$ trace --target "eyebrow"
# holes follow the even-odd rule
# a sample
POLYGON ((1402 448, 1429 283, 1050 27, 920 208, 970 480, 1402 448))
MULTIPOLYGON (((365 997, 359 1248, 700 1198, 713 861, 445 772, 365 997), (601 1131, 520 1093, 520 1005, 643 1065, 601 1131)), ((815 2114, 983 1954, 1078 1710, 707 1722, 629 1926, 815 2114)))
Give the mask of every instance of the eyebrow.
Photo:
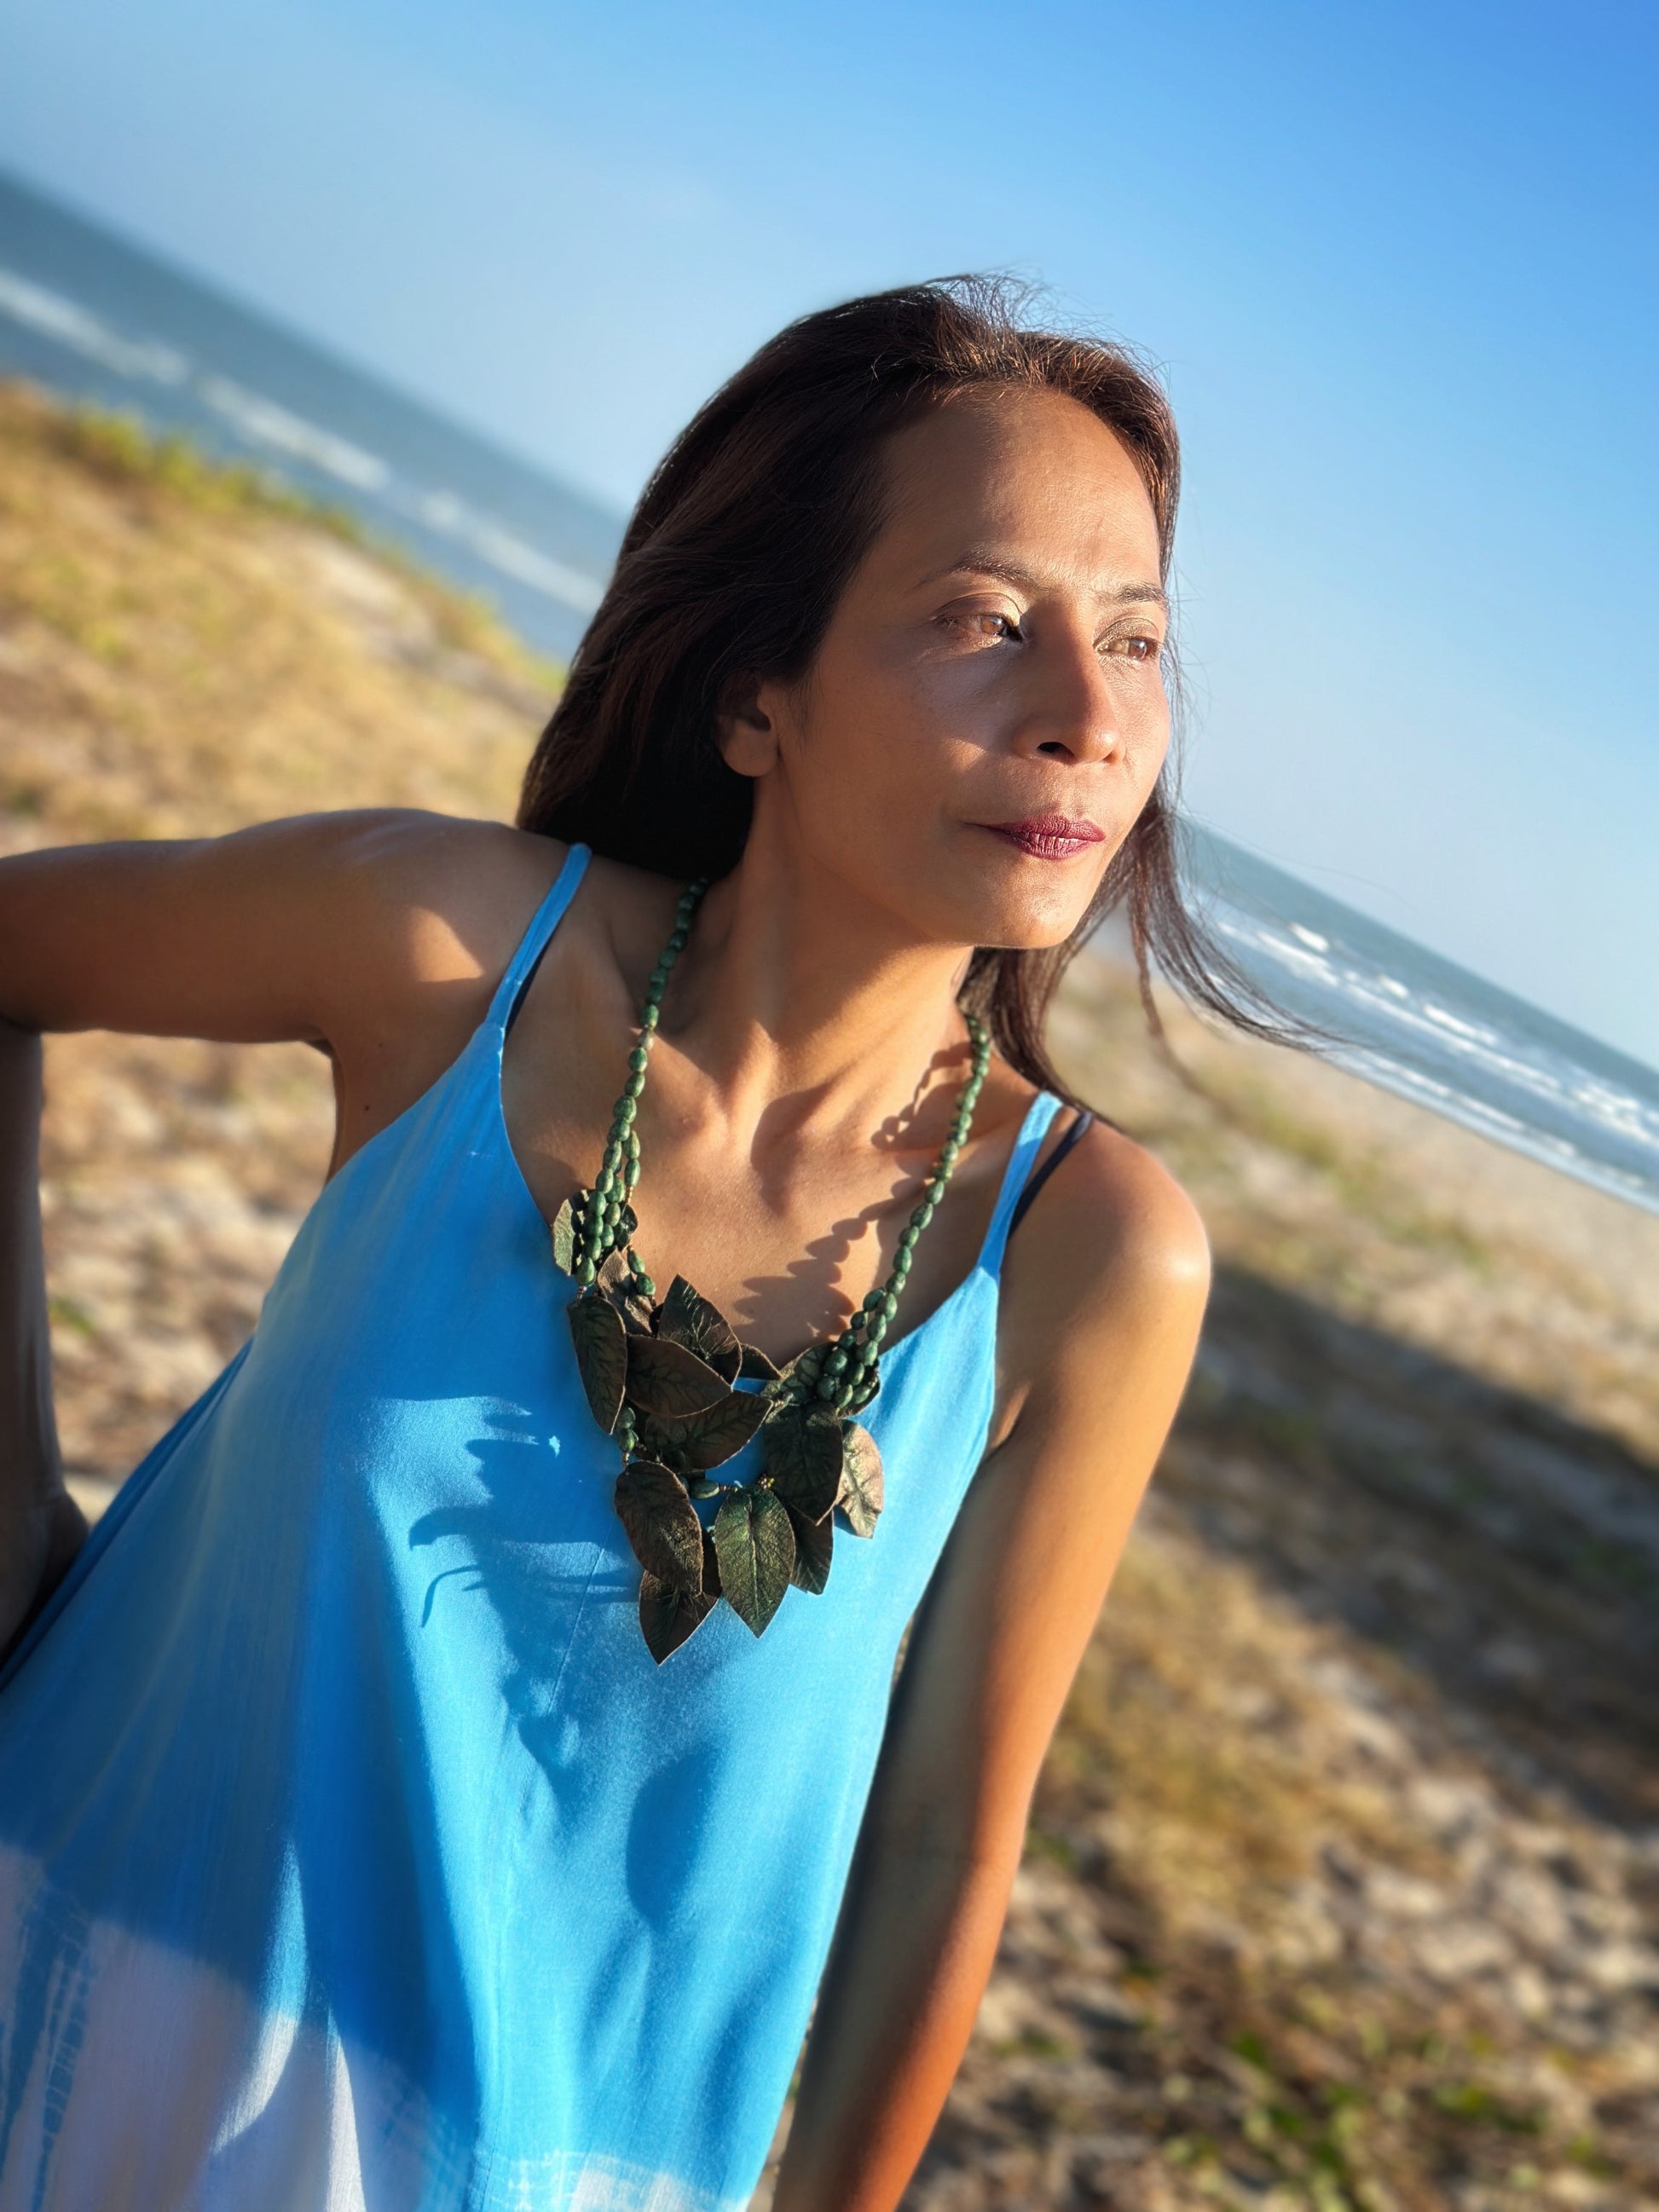
MULTIPOLYGON (((988 554, 971 550, 923 576, 919 582, 923 586, 951 574, 970 573, 994 577, 1023 590, 1041 591, 1048 580, 1014 562, 988 554)), ((1097 587, 1096 596, 1103 601, 1115 604, 1150 601, 1168 610, 1170 596, 1157 582, 1136 581, 1108 587, 1097 587)))

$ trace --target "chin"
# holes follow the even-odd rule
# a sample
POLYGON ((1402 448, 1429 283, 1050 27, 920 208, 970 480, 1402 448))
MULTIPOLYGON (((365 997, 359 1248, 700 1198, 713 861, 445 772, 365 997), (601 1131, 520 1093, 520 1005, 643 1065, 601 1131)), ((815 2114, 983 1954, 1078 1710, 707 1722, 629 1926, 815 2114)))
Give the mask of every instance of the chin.
POLYGON ((1065 943, 1072 936, 1098 891, 1103 871, 1080 871, 1069 884, 1058 880, 1060 871, 1042 862, 1030 866, 1017 862, 1012 880, 999 884, 981 882, 979 895, 972 902, 976 930, 972 941, 978 945, 1025 951, 1048 950, 1065 943), (1039 869, 1046 880, 1033 885, 1030 875, 1039 869))
POLYGON ((953 940, 982 948, 1037 951, 1053 949, 1068 940, 1086 911, 1088 901, 1068 900, 1061 912, 1050 904, 1034 913, 1030 896, 988 898, 982 896, 972 901, 951 932, 953 940))

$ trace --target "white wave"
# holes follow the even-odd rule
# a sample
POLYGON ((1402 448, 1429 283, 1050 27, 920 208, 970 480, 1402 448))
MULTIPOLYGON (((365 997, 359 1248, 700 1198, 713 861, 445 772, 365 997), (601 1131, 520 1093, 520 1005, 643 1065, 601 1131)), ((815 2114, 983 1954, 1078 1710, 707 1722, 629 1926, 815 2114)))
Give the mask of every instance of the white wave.
POLYGON ((1315 975, 1323 981, 1334 984, 1338 979, 1330 962, 1258 924, 1235 928, 1224 922, 1221 926, 1224 933, 1237 937, 1300 973, 1315 975))
POLYGON ((191 382, 197 397, 246 441, 307 463, 359 492, 376 495, 396 510, 460 543, 490 568, 583 615, 591 615, 600 603, 604 587, 591 576, 544 552, 491 517, 445 491, 428 491, 398 482, 390 465, 380 456, 223 376, 207 373, 194 377, 188 356, 159 343, 121 334, 79 304, 0 266, 0 312, 123 376, 178 386, 191 382))
POLYGON ((392 471, 383 459, 223 378, 209 375, 198 380, 197 389, 203 399, 248 439, 291 454, 364 491, 382 492, 391 482, 392 471))
POLYGON ((176 386, 185 381, 191 373, 188 357, 156 341, 122 337, 80 305, 0 267, 0 312, 119 374, 176 386))
POLYGON ((592 578, 537 550, 494 520, 447 492, 422 493, 405 503, 405 509, 433 531, 458 539, 491 566, 581 613, 591 614, 599 605, 604 589, 592 578))
POLYGON ((1424 1011, 1427 1018, 1449 1030, 1485 1044, 1494 1045, 1499 1042, 1498 1034, 1487 1025, 1471 1024, 1431 1000, 1425 1000, 1424 1011))
POLYGON ((1449 994, 1443 987, 1424 992, 1285 915, 1268 918, 1231 905, 1223 893, 1212 917, 1218 932, 1236 943, 1248 966, 1265 963, 1291 973, 1311 1000, 1338 1010, 1319 1016, 1344 1035, 1331 1056, 1351 1072, 1581 1179, 1659 1212, 1659 1103, 1596 1074, 1558 1048, 1449 994))

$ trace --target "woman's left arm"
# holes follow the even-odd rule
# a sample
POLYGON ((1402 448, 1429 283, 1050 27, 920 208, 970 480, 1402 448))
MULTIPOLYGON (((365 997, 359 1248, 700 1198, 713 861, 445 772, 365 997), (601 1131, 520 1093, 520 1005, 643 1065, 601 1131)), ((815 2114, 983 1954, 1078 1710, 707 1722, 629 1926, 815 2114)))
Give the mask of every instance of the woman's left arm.
POLYGON ((1018 1254, 1009 1246, 998 1358, 1019 1403, 1012 1428, 977 1470, 913 1631, 819 2002, 775 2199, 775 2212, 893 2212, 926 2144, 962 2057, 995 1954, 1039 1769, 1190 1370, 1209 1285, 1208 1243, 1192 1202, 1147 1154, 1097 1127, 1033 1205, 1018 1254))

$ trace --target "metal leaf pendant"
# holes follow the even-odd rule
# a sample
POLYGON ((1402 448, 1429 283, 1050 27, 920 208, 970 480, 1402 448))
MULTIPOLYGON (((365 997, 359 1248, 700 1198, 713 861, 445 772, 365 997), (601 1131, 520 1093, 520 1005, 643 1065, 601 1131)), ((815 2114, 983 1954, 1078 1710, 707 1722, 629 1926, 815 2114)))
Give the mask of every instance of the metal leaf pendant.
POLYGON ((730 1387, 726 1379, 695 1353, 681 1345, 658 1335, 635 1336, 627 1341, 627 1389, 629 1401, 640 1412, 661 1419, 685 1419, 715 1405, 727 1395, 730 1387))
POLYGON ((628 1334, 622 1316, 608 1298, 594 1290, 580 1294, 567 1309, 580 1380, 594 1417, 606 1434, 613 1433, 622 1408, 629 1367, 628 1334))
POLYGON ((684 1473, 702 1473, 732 1457, 748 1443, 772 1409, 758 1394, 732 1392, 712 1406, 684 1419, 660 1420, 641 1413, 638 1424, 640 1445, 684 1473))
POLYGON ((884 1499, 884 1474, 880 1454, 872 1437, 859 1423, 848 1421, 844 1426, 842 1443, 843 1455, 839 1489, 836 1501, 845 1516, 852 1533, 864 1538, 872 1534, 884 1499))
POLYGON ((757 1638, 775 1616, 789 1585, 817 1595, 827 1586, 838 1511, 854 1535, 869 1537, 884 1507, 880 1451, 856 1418, 878 1392, 879 1348, 907 1278, 908 1254, 936 1206, 966 1140, 993 1051, 991 1030, 975 1010, 963 1008, 974 1057, 951 1125, 886 1279, 832 1340, 814 1343, 781 1369, 756 1347, 742 1343, 720 1311, 678 1274, 662 1300, 631 1247, 638 1222, 629 1200, 641 1170, 637 1110, 665 983, 713 877, 702 875, 680 895, 674 932, 654 968, 595 1184, 562 1205, 550 1227, 555 1263, 583 1285, 568 1309, 581 1384, 596 1419, 623 1447, 614 1502, 643 1571, 638 1606, 642 1636, 659 1664, 687 1641, 722 1596, 757 1638), (763 1427, 765 1471, 748 1484, 713 1480, 708 1471, 736 1454, 763 1427), (710 1530, 696 1509, 719 1498, 710 1530), (735 1389, 739 1380, 761 1384, 750 1396, 735 1389))
POLYGON ((696 1595, 702 1589, 703 1533, 701 1522, 681 1480, 671 1469, 647 1458, 626 1462, 616 1486, 614 1501, 635 1555, 646 1571, 659 1579, 696 1595))
MULTIPOLYGON (((816 1398, 828 1346, 817 1342, 781 1368, 756 1347, 742 1343, 718 1309, 678 1274, 660 1302, 642 1295, 643 1277, 625 1246, 613 1247, 567 1310, 579 1373, 591 1412, 607 1434, 620 1434, 625 1453, 614 1492, 616 1510, 642 1571, 638 1607, 642 1638, 659 1665, 684 1644, 723 1599, 757 1638, 775 1619, 789 1587, 819 1595, 829 1581, 837 1516, 858 1537, 871 1535, 884 1503, 881 1455, 866 1429, 816 1398), (760 1435, 765 1468, 751 1483, 720 1482, 708 1475, 760 1435), (704 1525, 697 1504, 718 1502, 711 1527, 704 1525), (738 1390, 738 1381, 758 1382, 759 1389, 738 1390)), ((566 1273, 576 1272, 587 1193, 564 1204, 552 1224, 554 1260, 566 1273)), ((872 1373, 853 1403, 861 1407, 878 1388, 872 1373)), ((635 1217, 623 1206, 622 1224, 631 1236, 635 1217)))
POLYGON ((795 1540, 795 1556, 790 1578, 793 1585, 812 1595, 821 1594, 827 1583, 833 1553, 834 1524, 832 1513, 816 1522, 805 1519, 787 1507, 795 1540))
POLYGON ((683 1346, 714 1370, 729 1384, 739 1373, 744 1351, 722 1315, 681 1276, 676 1274, 656 1316, 655 1331, 659 1338, 683 1346))
POLYGON ((757 1637, 765 1630, 781 1603, 795 1565, 796 1547, 791 1516, 771 1492, 751 1486, 728 1493, 717 1512, 713 1534, 723 1595, 757 1637))
POLYGON ((767 1425, 764 1438, 768 1471, 777 1495, 799 1516, 816 1524, 833 1510, 842 1483, 844 1451, 840 1420, 829 1408, 788 1407, 778 1409, 767 1425))
POLYGON ((685 1642, 714 1609, 718 1597, 706 1589, 694 1593, 661 1581, 647 1571, 642 1577, 639 1598, 639 1616, 644 1640, 659 1666, 685 1642))

